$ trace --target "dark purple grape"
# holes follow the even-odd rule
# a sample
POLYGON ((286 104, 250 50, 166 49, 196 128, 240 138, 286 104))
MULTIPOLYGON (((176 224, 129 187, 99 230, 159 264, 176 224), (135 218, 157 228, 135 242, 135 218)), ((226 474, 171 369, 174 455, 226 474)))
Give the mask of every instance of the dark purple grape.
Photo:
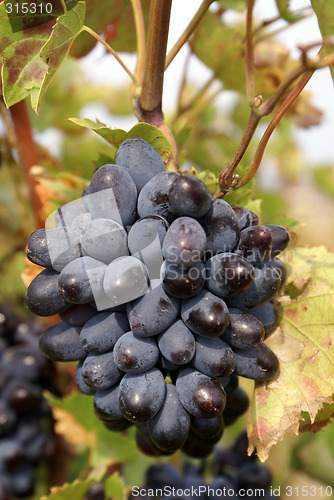
POLYGON ((182 365, 190 362, 194 355, 196 346, 194 335, 192 333, 181 320, 178 320, 160 335, 158 340, 158 344, 161 354, 170 362, 176 365, 182 365))
POLYGON ((162 450, 155 446, 150 437, 146 434, 145 435, 137 430, 135 436, 136 444, 138 448, 142 453, 151 457, 156 457, 162 454, 163 454, 162 450))
POLYGON ((108 389, 96 391, 94 399, 94 408, 95 412, 99 418, 106 420, 118 420, 123 418, 123 415, 120 409, 118 397, 118 384, 108 389))
MULTIPOLYGON (((209 434, 205 435, 201 435, 201 436, 196 434, 190 429, 188 437, 188 440, 196 444, 198 444, 208 446, 216 445, 221 439, 223 435, 224 431, 224 427, 223 426, 218 435, 211 437, 210 438, 209 434)), ((214 419, 202 419, 208 422, 209 422, 214 419)))
POLYGON ((223 341, 220 337, 212 338, 208 338, 198 335, 196 338, 196 349, 195 354, 191 362, 192 365, 199 371, 210 377, 218 378, 219 377, 229 376, 234 371, 235 365, 234 355, 232 350, 228 344, 223 341))
POLYGON ((66 323, 71 326, 84 326, 86 322, 90 320, 90 319, 97 314, 96 309, 89 304, 77 304, 70 307, 63 312, 59 314, 60 319, 66 323))
POLYGON ((287 274, 287 272, 285 266, 283 262, 277 258, 275 258, 268 261, 261 263, 256 267, 260 268, 258 269, 269 268, 271 273, 273 277, 278 279, 279 277, 281 280, 281 289, 284 284, 286 280, 287 274))
POLYGON ((84 359, 87 355, 80 342, 80 327, 72 327, 63 322, 60 322, 51 326, 44 331, 40 337, 39 342, 39 347, 45 356, 54 361, 78 361, 84 359))
POLYGON ((127 234, 123 226, 116 221, 104 218, 100 218, 98 219, 93 219, 85 224, 81 231, 80 242, 84 254, 104 263, 108 264, 113 260, 119 257, 128 255, 127 234))
POLYGON ((121 305, 141 297, 149 291, 149 279, 148 270, 144 264, 138 259, 132 256, 124 256, 113 260, 107 267, 103 280, 103 288, 105 293, 109 300, 110 304, 97 303, 99 309, 106 309, 111 306, 121 305))
POLYGON ((244 256, 251 264, 256 265, 269 259, 271 254, 272 246, 272 238, 270 230, 265 226, 253 226, 246 228, 240 232, 240 237, 239 242, 236 248, 236 252, 244 256))
POLYGON ((195 297, 183 300, 181 307, 181 316, 187 327, 194 332, 205 337, 216 337, 222 335, 226 328, 229 320, 228 309, 224 301, 220 298, 202 289, 195 297))
POLYGON ((183 453, 193 458, 205 458, 212 454, 214 447, 214 445, 210 445, 200 444, 194 442, 189 439, 188 439, 182 448, 183 453))
POLYGON ((111 431, 116 432, 122 432, 126 430, 133 425, 133 424, 124 418, 121 419, 117 419, 103 420, 103 423, 106 428, 111 431))
POLYGON ((36 409, 40 404, 42 400, 42 391, 40 387, 33 383, 27 381, 23 379, 16 378, 10 380, 4 389, 2 393, 2 398, 7 402, 10 407, 18 413, 24 413, 29 412, 36 409))
POLYGON ((176 387, 180 401, 187 411, 194 416, 206 418, 211 418, 221 414, 225 408, 226 396, 223 388, 217 379, 211 378, 191 368, 187 368, 178 375, 176 383, 176 387))
POLYGON ((83 362, 82 369, 82 376, 85 383, 90 387, 97 390, 102 390, 110 388, 119 382, 123 374, 118 368, 114 361, 113 352, 108 352, 106 353, 98 354, 90 353, 83 362))
POLYGON ((24 450, 24 455, 27 460, 31 463, 37 463, 40 458, 45 454, 46 447, 49 440, 49 436, 48 433, 42 431, 35 439, 28 443, 24 450))
POLYGON ((81 200, 77 201, 77 200, 65 204, 60 207, 47 218, 47 223, 51 221, 55 223, 56 227, 67 227, 71 226, 74 220, 79 216, 84 215, 87 211, 81 200))
POLYGON ((225 426, 231 425, 242 415, 248 410, 249 404, 249 399, 247 394, 243 388, 239 386, 235 391, 227 396, 226 404, 223 415, 225 426))
POLYGON ((196 442, 196 435, 199 439, 199 443, 205 444, 205 440, 207 440, 206 444, 211 445, 216 443, 215 439, 220 439, 223 433, 224 429, 224 424, 223 415, 222 415, 208 419, 207 418, 193 417, 191 419, 191 423, 190 427, 192 432, 191 440, 196 442), (213 442, 209 442, 210 439, 213 442))
POLYGON ((284 227, 276 225, 265 225, 270 231, 272 238, 272 245, 271 258, 277 257, 288 245, 290 240, 290 235, 288 231, 284 227))
POLYGON ((218 377, 219 382, 220 382, 224 389, 227 396, 231 394, 238 388, 239 384, 239 379, 237 375, 236 375, 234 371, 231 375, 224 377, 218 377))
POLYGON ((161 278, 164 289, 171 295, 178 298, 188 298, 196 295, 203 287, 205 283, 205 267, 202 261, 194 262, 191 267, 187 267, 176 265, 165 260, 161 268, 161 278))
POLYGON ((39 316, 45 317, 57 314, 67 309, 71 305, 61 295, 58 286, 59 273, 53 270, 45 269, 35 277, 28 287, 26 294, 26 304, 30 311, 39 316))
POLYGON ((128 304, 127 310, 128 318, 131 329, 134 334, 140 337, 148 337, 160 334, 172 324, 178 317, 180 309, 180 300, 167 294, 161 284, 143 296, 128 304))
POLYGON ((181 175, 180 177, 176 178, 171 187, 169 193, 169 201, 175 212, 179 216, 201 217, 206 214, 212 204, 214 199, 206 185, 197 177, 189 175, 181 175))
POLYGON ((236 479, 237 490, 248 490, 246 491, 254 490, 252 491, 266 490, 270 485, 272 478, 269 469, 265 466, 255 462, 248 462, 242 464, 237 474, 236 479))
MULTIPOLYGON (((60 272, 68 263, 82 255, 82 251, 80 243, 80 228, 68 226, 69 227, 56 227, 46 228, 45 235, 51 262, 53 269, 60 272)), ((48 223, 48 218, 46 224, 48 223)))
POLYGON ((162 405, 165 397, 166 389, 166 385, 162 374, 157 368, 153 368, 146 372, 138 374, 125 374, 120 383, 119 388, 119 404, 124 417, 132 422, 144 422, 150 419, 158 412, 162 405))
POLYGON ((122 167, 130 174, 136 185, 138 192, 155 176, 165 171, 165 165, 161 157, 155 148, 151 144, 144 140, 139 138, 127 138, 120 146, 116 155, 116 164, 122 167))
POLYGON ((190 424, 190 417, 180 402, 177 394, 176 387, 172 384, 166 384, 166 392, 165 399, 158 413, 149 420, 148 425, 148 430, 153 443, 160 449, 167 452, 175 452, 182 447, 186 440, 188 435, 190 424))
POLYGON ((16 414, 10 406, 5 401, 1 399, 0 402, 0 437, 2 440, 3 436, 6 436, 12 431, 15 426, 17 421, 17 417, 16 414))
POLYGON ((239 309, 229 308, 229 316, 230 322, 228 327, 225 331, 223 337, 224 341, 225 341, 234 348, 245 349, 250 349, 258 345, 264 340, 265 332, 262 323, 255 318, 254 316, 239 309))
POLYGON ((167 220, 160 216, 154 215, 141 218, 130 228, 128 235, 128 245, 131 255, 142 261, 146 266, 150 279, 160 279, 160 269, 163 262, 162 249, 162 244, 168 228, 169 226, 167 220))
POLYGON ((76 368, 74 381, 79 391, 86 395, 91 396, 95 395, 96 391, 96 390, 87 385, 83 378, 82 373, 82 369, 83 361, 80 361, 76 368))
POLYGON ((232 297, 229 297, 225 299, 229 307, 231 307, 246 310, 252 309, 260 306, 271 300, 279 291, 281 284, 281 279, 277 273, 273 273, 271 268, 267 267, 259 268, 255 267, 255 277, 254 281, 250 287, 242 292, 232 297))
POLYGON ((252 211, 250 211, 252 216, 252 225, 254 226, 259 224, 259 216, 255 213, 252 211))
POLYGON ((177 217, 169 201, 169 197, 168 197, 170 188, 174 181, 179 175, 177 172, 167 171, 159 174, 154 177, 148 182, 145 185, 139 194, 137 207, 139 216, 142 217, 153 215, 159 215, 165 218, 170 223, 177 217))
POLYGON ((17 377, 27 379, 31 381, 37 382, 42 375, 48 373, 49 364, 45 358, 36 347, 38 346, 14 345, 15 346, 8 347, 6 351, 3 355, 0 362, 0 368, 9 378, 13 378, 17 377))
POLYGON ((270 380, 277 375, 279 368, 279 362, 276 355, 263 343, 252 349, 244 350, 234 349, 236 364, 235 372, 239 375, 248 378, 256 380, 270 380))
POLYGON ((129 331, 130 327, 126 314, 119 312, 109 313, 111 312, 99 312, 87 322, 85 324, 81 330, 80 335, 80 339, 82 346, 87 352, 102 353, 111 351, 119 338, 125 333, 129 331))
POLYGON ((14 496, 12 490, 11 484, 9 476, 5 473, 1 471, 0 474, 0 500, 14 500, 14 496))
POLYGON ((96 482, 92 484, 88 490, 85 495, 85 500, 105 500, 106 496, 105 495, 105 490, 103 484, 100 482, 96 482))
POLYGON ((119 369, 128 373, 139 373, 146 372, 155 365, 159 357, 159 350, 156 341, 154 337, 142 338, 135 336, 131 330, 121 336, 115 344, 113 352, 114 360, 119 369))
POLYGON ((207 273, 207 288, 213 293, 221 297, 230 297, 250 287, 254 280, 255 276, 254 268, 243 256, 232 253, 221 253, 210 258, 205 265, 207 273))
POLYGON ((241 231, 247 227, 249 227, 253 225, 253 219, 251 211, 244 207, 231 206, 237 218, 239 226, 240 231, 241 231))
POLYGON ((166 463, 157 463, 148 467, 145 473, 145 487, 150 489, 154 489, 161 488, 162 485, 164 485, 177 488, 177 487, 181 486, 180 482, 181 478, 179 473, 177 469, 172 464, 166 463))
POLYGON ((107 266, 101 262, 88 256, 84 256, 76 259, 67 264, 61 272, 59 276, 58 285, 60 295, 68 302, 75 304, 83 304, 91 302, 103 293, 103 279, 107 266))
POLYGON ((89 193, 85 198, 85 203, 87 202, 89 209, 92 214, 93 218, 105 218, 113 220, 125 226, 130 225, 135 221, 136 213, 137 191, 135 183, 129 174, 124 168, 112 164, 108 164, 99 168, 95 173, 92 178, 89 189, 89 193))
POLYGON ((205 251, 207 238, 201 225, 194 219, 190 217, 179 217, 172 223, 167 232, 163 242, 162 249, 163 255, 166 260, 177 265, 190 267, 201 259, 205 251))
POLYGON ((31 233, 28 244, 27 251, 27 258, 32 262, 43 267, 47 268, 52 267, 52 264, 50 256, 48 247, 48 243, 46 235, 47 229, 43 228, 31 233))
POLYGON ((269 302, 265 304, 250 311, 249 314, 251 314, 260 321, 264 328, 265 336, 268 337, 275 329, 277 325, 277 320, 278 320, 276 312, 274 306, 269 302))
POLYGON ((239 227, 237 218, 231 206, 223 200, 219 199, 215 199, 212 205, 208 211, 203 217, 199 218, 199 222, 203 227, 207 236, 207 245, 206 250, 210 252, 211 256, 219 252, 229 252, 233 250, 239 238, 239 227))
POLYGON ((26 460, 21 465, 11 472, 10 476, 11 482, 11 486, 14 493, 17 497, 27 497, 32 495, 34 491, 35 474, 33 465, 28 463, 26 460))

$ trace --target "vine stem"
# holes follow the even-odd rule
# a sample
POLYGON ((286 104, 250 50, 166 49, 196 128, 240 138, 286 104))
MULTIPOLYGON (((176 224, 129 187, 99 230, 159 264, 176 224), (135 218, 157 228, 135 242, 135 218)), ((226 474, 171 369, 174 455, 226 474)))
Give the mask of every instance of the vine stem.
POLYGON ((168 126, 164 123, 162 109, 162 99, 164 72, 171 8, 172 0, 151 0, 150 6, 146 48, 145 53, 144 74, 139 96, 135 96, 134 103, 134 109, 138 119, 156 126, 166 135, 170 142, 172 147, 172 155, 168 165, 173 169, 177 169, 177 149, 174 137, 168 126))
POLYGON ((144 75, 139 102, 141 111, 145 114, 150 113, 156 110, 162 119, 162 113, 161 108, 163 84, 165 62, 172 0, 151 0, 150 6, 147 39, 147 43, 145 56, 144 75))
POLYGON ((9 108, 13 122, 16 139, 16 146, 19 154, 30 196, 31 203, 34 211, 35 219, 35 223, 38 229, 44 227, 44 221, 42 211, 43 208, 42 203, 37 193, 36 188, 37 184, 33 177, 30 174, 31 167, 38 164, 38 157, 35 144, 32 135, 30 122, 26 104, 26 101, 21 101, 9 108))
POLYGON ((136 77, 129 69, 118 55, 106 41, 93 30, 87 26, 85 24, 80 31, 85 31, 89 33, 90 34, 105 47, 107 51, 113 55, 118 62, 130 77, 132 80, 135 86, 138 86, 138 81, 136 77))
MULTIPOLYGON (((284 114, 298 96, 302 89, 298 91, 299 87, 304 81, 304 75, 310 75, 302 88, 304 87, 314 71, 334 64, 334 54, 331 54, 321 60, 315 59, 309 61, 303 52, 302 57, 303 64, 291 71, 268 100, 263 103, 261 97, 255 98, 252 109, 249 121, 236 152, 229 164, 223 169, 219 177, 219 189, 222 191, 228 191, 231 187, 233 180, 233 173, 243 156, 253 136, 259 122, 261 118, 270 114, 279 100, 297 78, 303 75, 299 82, 284 101, 277 113, 268 127, 258 147, 261 148, 257 152, 257 157, 262 156, 264 151, 260 154, 262 146, 264 145, 264 149, 268 141, 266 138, 269 133, 268 140, 273 131, 272 127, 277 125, 284 114), (279 116, 277 123, 275 119, 279 116), (293 97, 296 90, 296 97, 293 97), (283 110, 282 116, 279 115, 283 110)), ((246 184, 253 176, 257 170, 259 165, 255 166, 257 160, 254 156, 253 162, 245 174, 237 181, 233 184, 232 189, 236 189, 246 184)))
POLYGON ((246 28, 246 93, 249 105, 253 107, 255 97, 256 93, 255 86, 255 69, 254 62, 253 43, 252 24, 253 12, 253 8, 254 0, 247 0, 246 28))
POLYGON ((183 46, 187 42, 189 38, 196 28, 203 17, 214 0, 203 0, 203 1, 198 10, 180 37, 169 52, 166 57, 165 70, 167 68, 183 46))
POLYGON ((234 171, 244 155, 253 136, 255 132, 261 117, 256 114, 252 108, 252 110, 248 122, 243 134, 242 138, 236 151, 232 159, 228 164, 222 171, 219 177, 219 186, 223 190, 230 185, 232 180, 234 171))
POLYGON ((145 55, 145 50, 146 38, 144 20, 141 2, 141 0, 131 0, 136 32, 137 50, 137 62, 135 72, 135 76, 141 84, 143 80, 144 71, 145 55))
POLYGON ((242 187, 250 181, 254 176, 258 169, 268 142, 272 134, 280 121, 286 112, 291 106, 293 104, 312 76, 315 70, 305 73, 294 88, 283 102, 269 124, 262 137, 257 148, 252 162, 248 169, 235 185, 235 189, 242 187))

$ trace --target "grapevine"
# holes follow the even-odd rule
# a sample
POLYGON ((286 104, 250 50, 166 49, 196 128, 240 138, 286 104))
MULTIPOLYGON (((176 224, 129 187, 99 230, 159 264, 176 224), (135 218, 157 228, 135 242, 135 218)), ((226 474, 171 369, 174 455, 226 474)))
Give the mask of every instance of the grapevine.
MULTIPOLYGON (((263 498, 274 498, 292 491, 331 491, 332 480, 322 460, 317 463, 304 434, 295 446, 287 435, 314 432, 318 452, 322 428, 331 442, 334 384, 332 252, 323 246, 304 245, 302 225, 291 211, 294 184, 310 184, 309 176, 300 174, 295 164, 301 163, 294 135, 295 128, 319 125, 322 117, 305 88, 320 70, 334 71, 332 9, 318 0, 296 11, 291 3, 276 1, 278 15, 260 18, 261 0, 203 0, 176 38, 172 41, 173 0, 133 0, 95 5, 92 0, 53 0, 38 8, 10 0, 0 3, 1 107, 0 147, 4 205, 0 227, 0 267, 5 282, 0 300, 26 322, 10 326, 5 311, 0 341, 0 498, 25 497, 36 492, 42 499, 133 500, 140 488, 142 498, 167 499, 166 487, 178 489, 172 498, 186 498, 188 488, 200 490, 200 497, 211 498, 208 491, 214 487, 213 498, 253 496, 259 489, 263 498), (118 89, 85 81, 82 71, 98 53, 115 61, 129 83, 118 89), (276 35, 315 16, 321 33, 298 46, 298 55, 292 57, 276 35), (170 68, 185 55, 173 113, 162 103, 170 68), (48 436, 52 409, 52 431, 63 437, 59 475, 46 473, 55 444, 48 436), (83 107, 99 100, 113 125, 84 117, 83 107), (210 72, 201 87, 192 83, 188 75, 197 57, 210 72), (292 464, 321 484, 293 486, 292 464), (38 143, 38 130, 48 131, 51 125, 59 146, 51 149, 38 143), (139 122, 126 130, 117 127, 116 114, 130 115, 139 122), (276 453, 291 453, 294 459, 284 469, 275 471, 276 453), (34 323, 29 315, 39 316, 38 351, 34 323), (265 190, 277 176, 276 196, 265 190), (230 104, 221 106, 219 99, 232 91, 230 104), (17 401, 27 393, 27 406, 17 401)), ((332 192, 331 168, 312 170, 313 183, 330 197, 332 192)), ((314 229, 310 240, 331 245, 330 230, 321 233, 314 229)))

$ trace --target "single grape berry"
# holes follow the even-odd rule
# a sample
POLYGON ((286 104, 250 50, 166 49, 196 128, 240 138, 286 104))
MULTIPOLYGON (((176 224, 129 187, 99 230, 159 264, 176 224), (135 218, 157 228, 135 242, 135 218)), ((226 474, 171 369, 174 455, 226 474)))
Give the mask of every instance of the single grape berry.
POLYGON ((175 213, 179 216, 202 217, 208 211, 212 204, 214 199, 206 185, 199 178, 188 175, 182 175, 176 178, 169 191, 169 201, 175 213))

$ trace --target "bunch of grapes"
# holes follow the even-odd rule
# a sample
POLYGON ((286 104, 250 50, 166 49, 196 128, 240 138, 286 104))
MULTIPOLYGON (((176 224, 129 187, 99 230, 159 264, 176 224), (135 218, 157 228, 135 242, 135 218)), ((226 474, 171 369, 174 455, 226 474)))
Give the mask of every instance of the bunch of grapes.
POLYGON ((204 462, 198 466, 188 462, 184 463, 182 474, 172 464, 160 463, 151 466, 146 470, 145 483, 142 488, 137 487, 133 488, 128 500, 133 500, 139 497, 143 500, 153 498, 161 500, 174 499, 184 500, 190 497, 205 500, 217 500, 223 498, 230 498, 236 500, 243 498, 262 498, 266 500, 273 498, 270 494, 271 474, 268 468, 258 462, 255 455, 247 456, 247 447, 243 446, 247 443, 247 436, 242 433, 228 449, 215 448, 214 462, 210 466, 210 475, 215 477, 208 483, 203 477, 207 467, 204 462))
POLYGON ((42 328, 34 321, 21 322, 8 311, 0 310, 0 500, 10 500, 15 497, 24 497, 29 496, 34 492, 35 473, 36 467, 40 459, 48 455, 53 450, 53 441, 50 409, 42 394, 45 389, 55 391, 53 382, 54 376, 54 369, 51 362, 43 356, 38 347, 38 337, 42 328))
POLYGON ((149 455, 170 454, 179 449, 195 457, 208 455, 223 433, 224 424, 230 423, 247 409, 248 397, 238 385, 238 375, 263 382, 275 376, 279 368, 276 356, 262 341, 275 325, 275 312, 270 300, 279 292, 284 276, 284 266, 277 256, 288 244, 289 234, 282 226, 258 225, 258 217, 247 209, 231 206, 223 200, 214 198, 204 183, 196 177, 166 170, 162 158, 148 142, 132 137, 119 146, 115 164, 107 164, 97 170, 80 199, 63 206, 47 220, 46 227, 35 232, 30 237, 27 253, 29 260, 46 268, 33 280, 27 291, 26 301, 30 310, 41 316, 59 314, 61 321, 47 329, 41 336, 39 345, 44 354, 55 361, 78 361, 75 379, 79 390, 88 395, 93 395, 96 414, 110 430, 121 431, 136 424, 138 446, 149 455))
MULTIPOLYGON (((251 456, 247 455, 248 442, 246 433, 242 433, 227 449, 215 447, 213 461, 207 465, 204 460, 199 466, 188 462, 183 463, 182 475, 174 465, 166 463, 158 463, 149 467, 146 471, 144 484, 142 487, 134 486, 128 500, 139 498, 143 500, 156 499, 162 500, 173 499, 185 500, 191 498, 200 498, 204 500, 219 500, 223 498, 230 498, 236 500, 243 498, 261 498, 268 500, 279 497, 270 495, 271 473, 267 467, 259 463, 254 452, 251 456), (212 479, 209 483, 203 478, 208 472, 212 479)), ((102 483, 98 482, 93 484, 86 494, 85 500, 106 500, 105 490, 102 483)))

